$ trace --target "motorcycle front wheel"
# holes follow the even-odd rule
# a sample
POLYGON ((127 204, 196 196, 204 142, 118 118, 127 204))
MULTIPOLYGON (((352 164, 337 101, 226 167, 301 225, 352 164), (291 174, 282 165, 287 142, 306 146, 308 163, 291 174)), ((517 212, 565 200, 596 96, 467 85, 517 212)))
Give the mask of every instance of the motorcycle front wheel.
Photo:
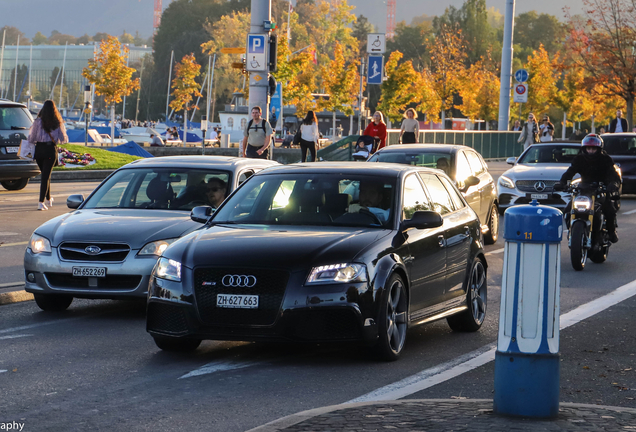
POLYGON ((587 241, 587 229, 585 221, 575 221, 572 225, 570 231, 571 244, 570 248, 571 254, 571 262, 574 269, 581 272, 584 269, 587 258, 588 251, 586 247, 587 241))

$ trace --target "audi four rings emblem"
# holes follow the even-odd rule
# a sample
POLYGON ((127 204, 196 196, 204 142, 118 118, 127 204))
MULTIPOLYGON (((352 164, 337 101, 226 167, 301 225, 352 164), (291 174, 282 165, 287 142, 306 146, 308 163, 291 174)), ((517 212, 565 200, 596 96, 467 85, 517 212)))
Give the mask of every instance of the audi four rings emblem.
POLYGON ((546 189, 546 185, 545 182, 541 181, 537 181, 534 185, 535 190, 539 192, 541 192, 545 190, 546 189))
POLYGON ((225 275, 222 280, 222 284, 227 287, 254 287, 257 281, 255 276, 251 275, 225 275))

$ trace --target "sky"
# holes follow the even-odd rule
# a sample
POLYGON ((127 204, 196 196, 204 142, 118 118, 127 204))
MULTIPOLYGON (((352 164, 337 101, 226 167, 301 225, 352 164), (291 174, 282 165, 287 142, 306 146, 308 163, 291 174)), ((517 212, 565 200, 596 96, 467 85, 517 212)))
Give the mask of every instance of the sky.
MULTIPOLYGON (((100 31, 120 36, 124 31, 133 34, 137 31, 146 38, 152 34, 152 24, 154 0, 0 0, 0 27, 8 25, 17 27, 31 39, 38 30, 48 37, 53 30, 79 37, 85 33, 92 35, 100 31)), ((396 0, 396 22, 405 21, 409 25, 412 18, 423 14, 432 15, 442 15, 447 6, 453 5, 459 9, 465 0, 396 0)), ((516 0, 516 14, 534 10, 543 13, 548 13, 563 19, 563 6, 571 6, 573 13, 581 13, 581 0, 516 0)), ((353 12, 357 15, 364 15, 375 25, 378 32, 384 32, 386 21, 386 0, 349 0, 349 4, 357 7, 353 12)), ((487 6, 499 9, 504 14, 507 0, 486 0, 487 6)), ((163 0, 164 8, 168 6, 170 0, 163 0)))

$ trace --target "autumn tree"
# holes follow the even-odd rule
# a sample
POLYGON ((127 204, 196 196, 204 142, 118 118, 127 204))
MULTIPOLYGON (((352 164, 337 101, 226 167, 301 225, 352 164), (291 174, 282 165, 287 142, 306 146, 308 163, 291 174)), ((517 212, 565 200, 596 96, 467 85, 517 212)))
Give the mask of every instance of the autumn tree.
POLYGON ((107 105, 111 107, 111 145, 114 145, 115 104, 121 102, 123 97, 129 95, 135 90, 139 88, 139 79, 131 79, 135 70, 126 65, 129 53, 129 49, 120 43, 116 37, 108 36, 108 38, 101 43, 94 59, 88 60, 88 66, 84 68, 82 74, 89 82, 95 86, 95 94, 99 96, 103 96, 107 105))
POLYGON ((414 69, 411 60, 399 64, 403 54, 399 51, 395 51, 390 54, 385 66, 386 75, 387 79, 381 85, 382 94, 377 109, 383 112, 386 117, 392 121, 398 121, 402 118, 404 110, 411 104, 419 102, 419 96, 418 92, 420 76, 414 69))
MULTIPOLYGON (((277 81, 282 83, 284 105, 295 105, 298 116, 304 115, 308 110, 317 108, 311 95, 315 87, 315 74, 312 54, 307 50, 294 54, 290 50, 286 36, 279 38, 277 56, 277 62, 278 70, 273 74, 277 81)), ((283 28, 283 34, 287 28, 283 28)))
POLYGON ((529 73, 528 86, 528 103, 524 105, 527 112, 533 112, 538 116, 548 111, 551 105, 556 100, 557 88, 558 60, 558 53, 551 59, 542 44, 538 49, 533 51, 532 55, 528 57, 527 68, 529 73))
POLYGON ((184 113, 184 123, 183 146, 185 146, 187 141, 187 112, 195 107, 189 106, 194 96, 203 97, 199 90, 199 85, 195 80, 200 74, 200 70, 201 66, 197 63, 193 53, 183 57, 181 61, 175 65, 175 75, 171 87, 173 91, 172 95, 173 99, 170 103, 170 107, 177 111, 183 109, 184 113))
POLYGON ((590 87, 595 87, 606 97, 618 96, 624 100, 626 105, 626 118, 630 131, 633 126, 634 99, 636 98, 636 24, 636 2, 632 0, 582 0, 586 12, 587 22, 581 22, 568 14, 570 29, 567 45, 568 50, 573 53, 576 63, 586 71, 586 84, 590 87))
POLYGON ((359 15, 357 19, 353 26, 352 36, 357 39, 358 43, 358 56, 362 57, 366 54, 367 42, 367 37, 369 33, 373 33, 375 28, 368 20, 368 18, 363 15, 359 15))
POLYGON ((318 108, 324 110, 333 112, 333 131, 332 136, 335 136, 336 126, 336 111, 340 111, 348 115, 353 114, 353 104, 355 103, 359 77, 357 70, 357 63, 352 63, 346 64, 343 51, 343 47, 336 42, 334 52, 334 59, 321 68, 322 83, 325 92, 329 95, 329 99, 323 99, 318 102, 318 108))

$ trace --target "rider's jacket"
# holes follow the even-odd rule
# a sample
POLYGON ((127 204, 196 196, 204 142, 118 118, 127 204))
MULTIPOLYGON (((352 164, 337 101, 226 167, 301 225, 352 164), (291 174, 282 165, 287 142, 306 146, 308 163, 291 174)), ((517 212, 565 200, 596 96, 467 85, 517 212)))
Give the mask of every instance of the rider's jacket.
POLYGON ((620 177, 614 166, 613 159, 604 150, 600 150, 594 155, 588 155, 581 152, 573 160, 571 165, 561 178, 560 182, 564 184, 573 178, 575 174, 580 173, 583 182, 589 183, 594 182, 604 182, 608 187, 608 189, 618 189, 621 181, 620 177))

